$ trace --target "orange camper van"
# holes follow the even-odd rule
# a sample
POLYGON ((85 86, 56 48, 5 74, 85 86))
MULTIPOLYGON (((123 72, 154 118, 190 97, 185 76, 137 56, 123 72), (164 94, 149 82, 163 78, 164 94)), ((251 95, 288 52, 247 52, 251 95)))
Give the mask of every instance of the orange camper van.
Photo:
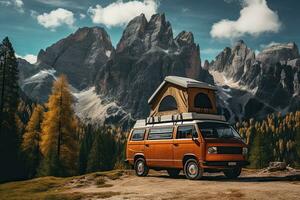
POLYGON ((126 157, 126 161, 134 167, 137 176, 147 176, 149 169, 162 170, 167 170, 168 174, 173 177, 177 177, 182 169, 187 178, 193 180, 202 178, 203 172, 223 172, 229 178, 236 178, 240 175, 242 167, 249 164, 246 159, 248 149, 239 134, 225 119, 222 115, 217 115, 215 95, 215 87, 202 82, 187 78, 172 76, 167 76, 163 82, 150 98, 148 102, 151 108, 151 112, 149 117, 145 119, 137 121, 130 133, 127 142, 126 157))

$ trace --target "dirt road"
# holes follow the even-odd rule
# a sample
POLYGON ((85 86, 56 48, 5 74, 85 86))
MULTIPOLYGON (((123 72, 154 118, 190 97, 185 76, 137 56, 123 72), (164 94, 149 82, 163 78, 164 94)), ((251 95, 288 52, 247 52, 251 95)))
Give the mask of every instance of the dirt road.
POLYGON ((89 194, 87 199, 97 199, 97 196, 93 197, 92 193, 109 193, 113 194, 108 199, 136 199, 140 200, 145 199, 155 199, 159 200, 168 199, 249 199, 300 199, 300 172, 288 173, 278 172, 280 173, 262 173, 258 171, 252 171, 248 170, 243 172, 240 178, 236 180, 227 180, 221 173, 215 174, 204 174, 206 175, 202 180, 194 181, 186 180, 183 175, 175 179, 168 177, 166 173, 151 171, 147 177, 137 177, 130 172, 115 180, 106 180, 106 187, 100 187, 96 185, 91 185, 87 187, 76 188, 68 192, 78 192, 86 194, 89 194))

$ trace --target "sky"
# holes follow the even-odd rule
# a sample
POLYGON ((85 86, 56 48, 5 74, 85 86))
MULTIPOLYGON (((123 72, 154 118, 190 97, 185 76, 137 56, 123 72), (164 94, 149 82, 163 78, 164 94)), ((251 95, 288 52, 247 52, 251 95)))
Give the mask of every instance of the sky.
POLYGON ((149 20, 151 15, 157 13, 165 13, 167 19, 171 24, 173 29, 174 37, 183 30, 192 32, 196 43, 200 44, 200 51, 202 62, 206 59, 211 60, 227 46, 231 46, 238 40, 243 39, 248 47, 256 51, 257 53, 270 44, 293 42, 300 46, 300 14, 297 13, 300 9, 300 0, 265 0, 134 0, 132 1, 124 0, 113 1, 105 0, 5 0, 0 0, 0 39, 8 36, 13 44, 17 55, 24 58, 34 64, 38 52, 74 32, 80 27, 86 27, 99 26, 104 27, 109 34, 114 46, 117 44, 127 23, 134 17, 143 12, 149 20))

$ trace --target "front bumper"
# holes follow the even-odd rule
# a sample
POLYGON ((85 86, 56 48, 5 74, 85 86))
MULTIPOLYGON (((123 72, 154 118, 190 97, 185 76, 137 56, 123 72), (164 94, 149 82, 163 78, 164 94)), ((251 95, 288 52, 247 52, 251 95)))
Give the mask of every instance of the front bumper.
POLYGON ((246 166, 250 164, 248 161, 206 161, 202 163, 203 166, 212 167, 242 167, 246 166))

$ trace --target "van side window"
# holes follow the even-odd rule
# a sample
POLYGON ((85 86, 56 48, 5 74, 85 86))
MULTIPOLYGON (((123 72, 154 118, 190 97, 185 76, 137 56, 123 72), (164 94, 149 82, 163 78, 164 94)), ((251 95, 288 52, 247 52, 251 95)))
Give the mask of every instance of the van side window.
POLYGON ((145 129, 135 129, 137 130, 133 130, 131 138, 132 141, 140 141, 144 139, 145 129))
POLYGON ((148 139, 151 140, 159 140, 168 139, 172 139, 173 129, 172 127, 165 127, 161 128, 152 128, 150 129, 148 139))
POLYGON ((193 138, 198 138, 198 135, 194 125, 189 125, 187 126, 179 126, 177 129, 176 139, 181 139, 190 138, 195 137, 193 138))

